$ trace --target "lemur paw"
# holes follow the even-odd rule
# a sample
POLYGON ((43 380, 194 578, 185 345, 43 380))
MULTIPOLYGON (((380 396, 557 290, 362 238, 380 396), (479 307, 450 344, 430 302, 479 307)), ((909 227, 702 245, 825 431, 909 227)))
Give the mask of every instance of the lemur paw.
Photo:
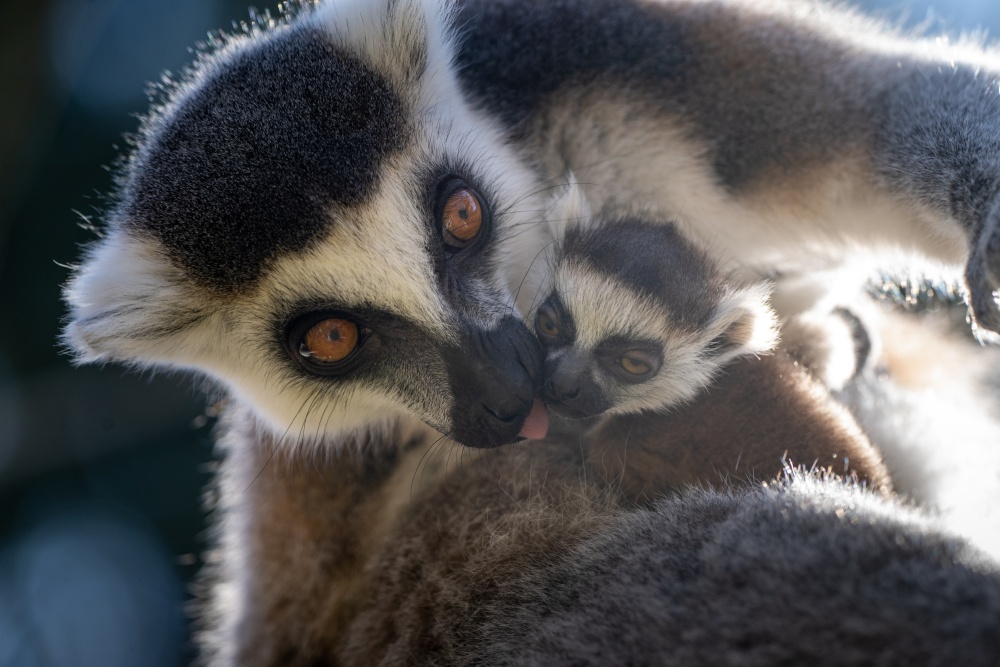
POLYGON ((877 344, 872 328, 855 310, 839 307, 827 312, 809 311, 795 316, 785 322, 781 327, 782 347, 818 381, 832 391, 842 390, 847 383, 871 365, 877 344))

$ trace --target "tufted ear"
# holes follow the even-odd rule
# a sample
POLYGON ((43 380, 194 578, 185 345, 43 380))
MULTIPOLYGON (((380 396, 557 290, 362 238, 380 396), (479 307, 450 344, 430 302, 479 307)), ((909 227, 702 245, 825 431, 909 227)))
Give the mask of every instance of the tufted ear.
POLYGON ((740 356, 761 354, 770 351, 776 345, 778 338, 776 317, 769 304, 771 286, 767 283, 758 283, 751 286, 731 288, 718 305, 706 330, 706 335, 711 341, 706 349, 710 358, 721 365, 740 356))
POLYGON ((583 189, 576 180, 573 173, 569 172, 566 176, 566 184, 556 188, 556 193, 551 200, 546 211, 546 219, 549 223, 555 238, 563 238, 568 227, 581 224, 589 224, 593 219, 591 208, 584 194, 583 189))
POLYGON ((446 35, 436 34, 444 29, 450 7, 448 3, 417 0, 329 0, 321 4, 317 14, 317 18, 333 43, 348 52, 357 55, 394 83, 398 92, 402 92, 415 83, 432 63, 447 65, 448 60, 446 35))
POLYGON ((202 344, 199 339, 209 338, 205 332, 217 312, 209 298, 187 282, 180 271, 164 258, 153 242, 136 239, 118 230, 112 230, 107 237, 90 249, 88 256, 64 289, 64 297, 70 312, 62 340, 73 352, 78 363, 115 361, 176 364, 192 355, 202 344))

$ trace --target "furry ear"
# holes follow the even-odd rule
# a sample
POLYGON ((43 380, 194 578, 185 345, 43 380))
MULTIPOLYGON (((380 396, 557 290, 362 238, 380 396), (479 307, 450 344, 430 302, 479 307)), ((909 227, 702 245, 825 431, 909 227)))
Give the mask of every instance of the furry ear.
POLYGON ((573 172, 567 172, 565 185, 557 189, 557 193, 551 200, 546 212, 546 219, 549 223, 554 237, 558 239, 563 238, 568 227, 583 224, 589 224, 592 220, 592 214, 590 206, 584 194, 583 189, 576 180, 573 172))
POLYGON ((771 286, 765 282, 744 287, 731 288, 719 304, 707 329, 707 334, 711 341, 706 348, 708 356, 720 365, 741 356, 762 354, 771 351, 778 341, 777 319, 769 304, 771 286))
POLYGON ((333 43, 364 59, 381 74, 392 80, 399 92, 404 91, 420 79, 433 55, 430 51, 445 43, 445 35, 431 33, 441 30, 448 7, 447 3, 432 3, 421 0, 331 0, 322 4, 317 17, 333 43))
POLYGON ((108 237, 92 248, 82 266, 66 285, 63 294, 71 312, 62 339, 74 354, 77 363, 116 361, 135 362, 140 359, 145 363, 164 362, 177 363, 182 349, 188 357, 196 346, 192 340, 203 323, 218 311, 211 307, 213 300, 192 293, 196 288, 190 286, 181 273, 148 242, 141 241, 117 231, 111 231, 108 237))

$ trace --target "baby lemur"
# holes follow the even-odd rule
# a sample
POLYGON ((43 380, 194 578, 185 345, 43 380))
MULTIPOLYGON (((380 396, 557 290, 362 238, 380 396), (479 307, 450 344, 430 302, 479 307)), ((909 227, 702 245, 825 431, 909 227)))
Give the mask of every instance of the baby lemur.
MULTIPOLYGON (((552 291, 536 312, 535 328, 546 354, 543 395, 551 411, 570 418, 605 417, 589 434, 591 462, 605 478, 618 480, 627 496, 638 498, 687 485, 768 480, 780 474, 789 463, 825 469, 888 490, 890 477, 878 453, 850 416, 798 361, 807 356, 811 372, 823 376, 822 363, 806 341, 798 342, 795 358, 785 348, 766 354, 775 342, 774 319, 767 302, 769 292, 765 285, 740 286, 721 272, 712 260, 685 238, 674 224, 642 215, 588 215, 579 195, 572 191, 557 200, 555 217, 585 220, 568 228, 555 256, 552 291)), ((809 333, 822 336, 825 332, 812 325, 809 333)), ((817 350, 830 347, 820 339, 817 350)))

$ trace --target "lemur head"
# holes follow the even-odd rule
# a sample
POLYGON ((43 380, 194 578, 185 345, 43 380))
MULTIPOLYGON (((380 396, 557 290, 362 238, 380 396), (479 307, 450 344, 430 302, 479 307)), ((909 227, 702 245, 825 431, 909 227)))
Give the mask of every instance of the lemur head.
POLYGON ((536 311, 535 330, 546 352, 543 395, 547 404, 555 413, 572 418, 592 417, 605 412, 622 414, 650 410, 663 410, 695 397, 725 363, 739 356, 767 351, 775 343, 775 318, 768 305, 769 289, 765 284, 739 286, 728 280, 705 254, 686 240, 674 224, 645 215, 590 215, 579 192, 573 187, 553 205, 552 219, 573 220, 554 254, 551 292, 536 311))
POLYGON ((180 83, 169 85, 162 101, 142 124, 101 239, 91 248, 65 290, 71 313, 64 337, 82 362, 121 361, 139 366, 195 369, 217 379, 235 398, 250 404, 274 431, 300 442, 401 414, 414 415, 465 445, 494 446, 518 439, 540 380, 541 354, 538 343, 515 311, 507 276, 519 243, 510 230, 525 222, 533 186, 529 172, 505 146, 499 134, 462 100, 452 70, 447 4, 405 0, 325 2, 276 23, 223 39, 214 52, 203 54, 180 83))

